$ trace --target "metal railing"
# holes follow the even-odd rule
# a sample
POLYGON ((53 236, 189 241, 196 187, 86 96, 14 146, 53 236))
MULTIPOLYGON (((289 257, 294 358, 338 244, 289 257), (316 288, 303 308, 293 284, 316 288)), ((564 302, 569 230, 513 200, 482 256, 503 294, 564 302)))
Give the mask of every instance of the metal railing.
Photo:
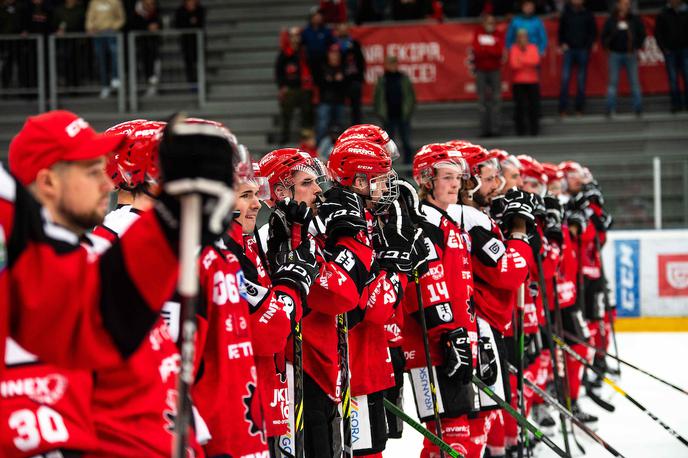
POLYGON ((62 97, 99 94, 103 100, 115 92, 118 112, 138 111, 140 94, 144 90, 147 95, 186 91, 194 94, 200 107, 205 106, 207 94, 205 45, 205 35, 203 29, 163 30, 155 32, 143 31, 132 31, 127 34, 121 33, 98 34, 76 33, 53 34, 46 37, 37 34, 27 35, 0 35, 0 96, 37 98, 37 112, 58 108, 62 97))
POLYGON ((122 33, 90 34, 77 32, 50 35, 48 43, 50 94, 50 108, 55 110, 58 106, 59 93, 101 93, 101 97, 113 90, 117 91, 117 103, 119 112, 126 112, 124 38, 122 33), (79 84, 74 85, 75 79, 79 84), (59 64, 57 58, 61 56, 59 64))
POLYGON ((131 111, 137 111, 139 106, 139 93, 146 87, 145 95, 149 97, 153 96, 160 92, 179 90, 186 90, 192 93, 196 93, 199 106, 203 107, 206 103, 205 35, 203 29, 164 29, 156 32, 144 31, 130 31, 128 37, 129 107, 131 111), (175 41, 179 45, 183 59, 183 66, 179 67, 179 62, 167 60, 161 57, 162 50, 166 48, 173 48, 175 41))
POLYGON ((1 79, 0 96, 9 96, 36 97, 39 113, 46 110, 46 87, 45 83, 46 75, 45 48, 44 36, 37 34, 30 34, 28 35, 0 35, 0 71, 1 79))

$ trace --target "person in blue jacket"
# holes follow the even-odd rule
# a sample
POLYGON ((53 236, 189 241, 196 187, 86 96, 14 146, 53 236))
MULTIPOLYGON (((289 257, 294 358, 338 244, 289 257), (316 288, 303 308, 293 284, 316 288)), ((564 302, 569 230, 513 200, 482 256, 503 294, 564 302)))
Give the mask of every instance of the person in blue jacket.
POLYGON ((543 56, 547 47, 547 34, 543 23, 541 19, 535 15, 535 4, 534 0, 523 0, 521 4, 521 15, 514 17, 509 26, 506 36, 506 49, 509 49, 515 43, 517 32, 521 29, 525 29, 528 33, 528 39, 529 43, 535 44, 537 47, 541 56, 543 56))

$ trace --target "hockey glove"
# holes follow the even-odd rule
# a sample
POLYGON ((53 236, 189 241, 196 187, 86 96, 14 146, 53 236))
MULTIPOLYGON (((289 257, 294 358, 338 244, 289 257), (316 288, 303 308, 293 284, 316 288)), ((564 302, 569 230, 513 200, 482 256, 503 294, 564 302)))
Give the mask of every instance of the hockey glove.
POLYGON ((469 384, 472 374, 472 356, 470 340, 466 329, 461 327, 446 333, 442 337, 442 344, 445 349, 445 361, 443 369, 446 375, 450 378, 456 378, 463 384, 469 384))
POLYGON ((486 385, 490 386, 496 384, 498 373, 498 363, 492 343, 488 337, 479 337, 478 344, 479 377, 486 385))
POLYGON ((504 197, 506 204, 502 218, 502 222, 506 232, 511 232, 514 217, 520 217, 525 220, 527 227, 533 227, 535 223, 535 218, 533 214, 537 205, 536 201, 533 194, 514 189, 507 192, 504 197))
POLYGON ((531 194, 533 199, 535 203, 535 206, 532 214, 536 217, 543 218, 546 216, 546 209, 543 197, 537 194, 531 194))
POLYGON ((321 204, 318 210, 318 217, 322 222, 328 239, 328 243, 333 244, 342 236, 355 236, 361 231, 367 231, 364 208, 362 200, 357 194, 339 186, 332 188, 325 193, 325 202, 321 204))
POLYGON ((315 254, 315 241, 304 238, 296 249, 288 251, 282 251, 275 254, 273 258, 274 267, 271 277, 273 284, 284 284, 292 287, 300 291, 305 295, 308 295, 311 285, 319 273, 319 269, 315 254))
POLYGON ((287 250, 296 243, 292 239, 292 228, 295 227, 300 231, 299 236, 301 241, 308 239, 308 228, 313 216, 312 210, 303 202, 297 204, 295 200, 288 199, 278 202, 268 221, 268 259, 272 262, 273 254, 287 250))
POLYGON ((410 218, 406 215, 402 214, 399 203, 396 201, 390 206, 387 221, 381 229, 379 227, 373 238, 376 257, 381 269, 391 272, 407 274, 411 273, 414 265, 411 259, 411 253, 413 246, 415 232, 410 222, 410 218))
POLYGON ((431 240, 426 236, 420 228, 418 228, 415 233, 411 255, 411 259, 413 268, 417 273, 419 278, 428 272, 428 265, 430 260, 430 256, 432 244, 431 240))
POLYGON ((504 195, 500 196, 493 197, 490 207, 490 215, 493 219, 499 223, 503 222, 502 221, 503 215, 507 205, 507 202, 504 195))
POLYGON ((563 209, 558 199, 553 196, 545 196, 544 201, 546 210, 544 230, 545 236, 550 240, 557 241, 560 245, 563 244, 563 237, 561 224, 563 215, 563 209))
POLYGON ((220 129, 214 127, 200 124, 186 124, 183 116, 175 116, 166 126, 159 145, 159 159, 163 184, 162 191, 156 204, 156 208, 159 218, 170 232, 178 232, 181 210, 179 198, 191 194, 199 194, 202 199, 202 213, 201 240, 204 245, 211 243, 219 237, 231 223, 234 194, 232 190, 234 170, 232 158, 237 154, 236 147, 220 129))
POLYGON ((397 180, 397 184, 399 189, 400 198, 401 198, 414 226, 417 226, 425 221, 425 217, 420 208, 420 201, 416 190, 413 185, 404 180, 397 180))
POLYGON ((585 231, 587 224, 587 219, 583 211, 579 210, 575 210, 573 211, 567 212, 566 219, 569 226, 577 227, 578 235, 585 231))
POLYGON ((481 226, 475 225, 469 232, 471 239, 471 254, 477 257, 485 266, 496 267, 499 260, 506 252, 505 244, 496 237, 494 233, 481 226))
POLYGON ((606 213, 604 211, 600 217, 594 213, 591 215, 590 219, 592 223, 595 227, 598 232, 604 232, 608 230, 611 226, 613 222, 612 216, 606 213))

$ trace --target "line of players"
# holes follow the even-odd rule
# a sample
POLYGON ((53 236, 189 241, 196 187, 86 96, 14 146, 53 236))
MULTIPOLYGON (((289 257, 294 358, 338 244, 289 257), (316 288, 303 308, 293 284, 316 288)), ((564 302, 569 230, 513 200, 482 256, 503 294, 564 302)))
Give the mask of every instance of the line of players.
MULTIPOLYGON (((551 380, 550 356, 541 339, 544 316, 535 256, 541 256, 549 305, 560 304, 563 328, 576 336, 593 339, 596 346, 606 346, 608 318, 603 302, 599 247, 610 224, 598 186, 578 163, 547 164, 461 141, 424 145, 413 159, 413 177, 420 191, 396 177, 391 162, 399 153, 385 132, 373 125, 354 126, 339 137, 327 165, 292 147, 273 151, 254 164, 230 130, 209 120, 188 119, 171 124, 138 120, 113 127, 105 137, 119 138, 89 157, 68 152, 76 148, 69 138, 59 145, 67 154, 49 153, 58 128, 68 133, 78 118, 62 111, 31 118, 10 147, 10 170, 45 208, 53 222, 49 233, 76 233, 89 256, 108 260, 115 249, 126 251, 114 261, 124 271, 159 268, 149 257, 164 256, 149 248, 136 251, 126 247, 154 213, 166 233, 173 232, 174 224, 165 225, 165 214, 179 212, 160 177, 169 182, 170 157, 190 149, 208 148, 232 161, 234 198, 229 226, 217 237, 208 236, 199 257, 202 302, 198 314, 196 378, 192 391, 195 418, 190 432, 189 456, 287 456, 293 452, 293 326, 302 323, 305 456, 341 456, 340 411, 344 375, 348 373, 355 424, 351 440, 355 456, 381 456, 388 438, 402 437, 401 422, 384 411, 383 396, 401 405, 404 372, 409 373, 418 416, 434 431, 424 348, 427 339, 438 391, 444 440, 467 457, 501 456, 512 452, 518 440, 517 425, 469 382, 474 372, 498 394, 516 403, 515 377, 507 375, 506 361, 516 362, 512 325, 518 287, 525 283, 526 376, 544 387, 551 380), (337 315, 348 316, 348 361, 343 361, 337 315), (118 208, 103 219, 111 178, 116 185, 118 208), (261 202, 272 208, 267 225, 255 230, 261 202), (194 135, 185 140, 183 133, 191 128, 194 135), (421 309, 428 329, 420 326, 421 309)), ((100 299, 97 313, 77 328, 87 331, 96 351, 115 340, 116 355, 72 360, 22 334, 10 333, 42 359, 9 340, 0 389, 0 423, 3 457, 170 456, 176 408, 176 377, 179 371, 179 303, 171 293, 162 300, 130 285, 138 280, 100 267, 109 297, 100 299)), ((569 358, 570 393, 579 416, 591 421, 576 405, 583 368, 569 358)), ((438 448, 425 441, 421 457, 439 456, 438 448)), ((171 281, 154 271, 141 272, 153 283, 171 281)), ((526 390, 526 408, 543 403, 526 390)), ((581 345, 570 345, 590 359, 581 345)))

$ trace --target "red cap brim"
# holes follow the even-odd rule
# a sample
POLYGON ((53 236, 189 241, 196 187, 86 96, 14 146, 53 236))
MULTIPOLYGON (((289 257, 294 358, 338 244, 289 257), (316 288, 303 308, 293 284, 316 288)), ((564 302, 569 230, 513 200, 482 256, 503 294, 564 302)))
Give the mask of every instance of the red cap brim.
POLYGON ((126 135, 102 133, 104 134, 97 134, 90 140, 84 143, 78 148, 71 151, 60 159, 66 161, 78 161, 94 159, 104 156, 114 151, 126 139, 126 135))

